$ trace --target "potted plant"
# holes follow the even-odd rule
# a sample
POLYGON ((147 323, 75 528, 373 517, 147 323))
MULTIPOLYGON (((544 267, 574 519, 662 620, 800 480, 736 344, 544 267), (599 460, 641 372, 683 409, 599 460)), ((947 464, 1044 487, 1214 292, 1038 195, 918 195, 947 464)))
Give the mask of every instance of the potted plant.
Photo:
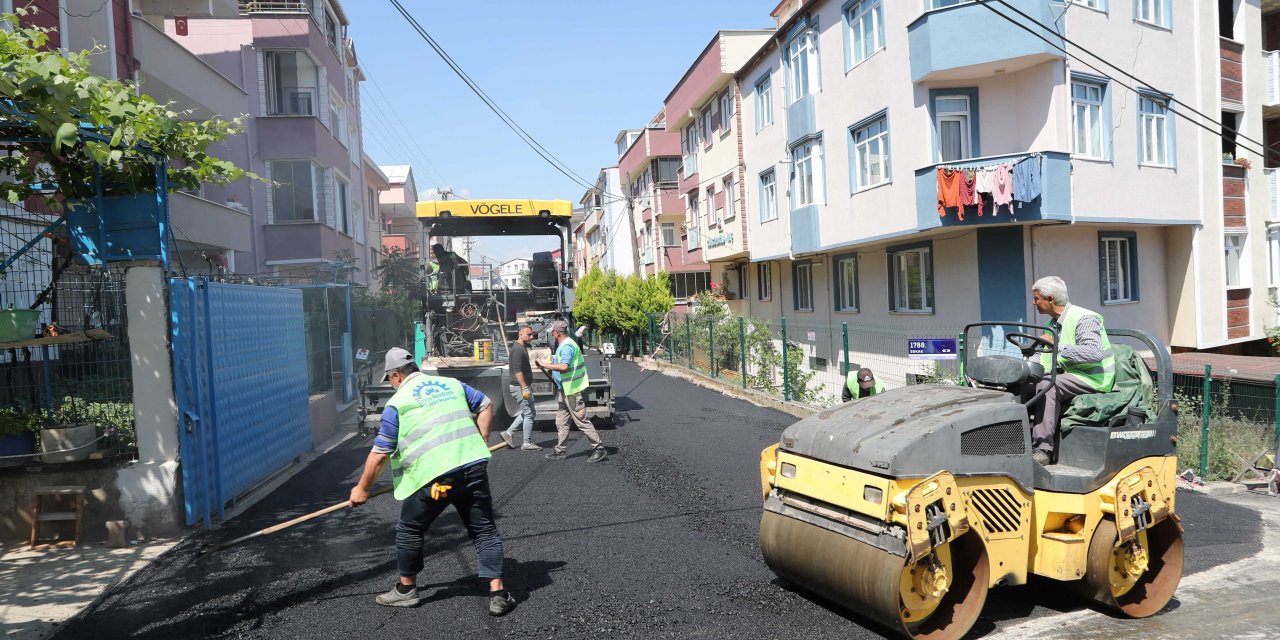
POLYGON ((21 456, 34 453, 36 445, 34 423, 31 414, 19 408, 13 407, 8 407, 0 410, 0 466, 11 464, 15 461, 20 464, 26 461, 21 458, 13 458, 3 459, 12 456, 21 456))

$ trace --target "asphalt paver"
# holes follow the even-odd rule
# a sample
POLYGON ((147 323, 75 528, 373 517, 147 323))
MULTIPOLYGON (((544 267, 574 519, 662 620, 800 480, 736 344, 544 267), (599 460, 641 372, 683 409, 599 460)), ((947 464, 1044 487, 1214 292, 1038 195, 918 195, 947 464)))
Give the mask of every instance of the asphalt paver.
MULTIPOLYGON (((779 582, 764 564, 756 544, 760 513, 759 452, 796 418, 624 362, 614 363, 613 376, 620 418, 615 428, 601 430, 612 455, 602 463, 588 465, 586 440, 575 431, 566 461, 543 459, 556 437, 549 422, 534 434, 544 452, 500 450, 494 454, 490 475, 506 555, 505 578, 519 604, 503 618, 488 617, 471 544, 452 510, 437 520, 429 536, 426 569, 418 578, 425 602, 415 609, 381 608, 372 600, 395 581, 394 524, 399 505, 390 496, 198 559, 198 544, 226 540, 346 499, 372 440, 355 438, 323 456, 245 513, 212 531, 200 531, 111 592, 88 612, 70 622, 55 638, 273 638, 394 637, 473 638, 879 638, 883 632, 857 617, 779 582)), ((1186 529, 1188 575, 1249 557, 1262 547, 1261 520, 1255 511, 1197 495, 1180 493, 1178 507, 1186 529)), ((980 635, 1042 616, 1084 608, 1061 586, 1038 580, 1035 586, 994 590, 976 630, 980 635)))

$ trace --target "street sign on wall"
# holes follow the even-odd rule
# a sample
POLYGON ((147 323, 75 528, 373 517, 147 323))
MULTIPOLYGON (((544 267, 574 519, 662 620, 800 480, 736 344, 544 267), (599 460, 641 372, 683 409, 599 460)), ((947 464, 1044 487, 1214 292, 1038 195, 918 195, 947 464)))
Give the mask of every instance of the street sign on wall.
POLYGON ((949 360, 958 358, 957 339, 909 338, 908 343, 908 355, 910 359, 949 360))

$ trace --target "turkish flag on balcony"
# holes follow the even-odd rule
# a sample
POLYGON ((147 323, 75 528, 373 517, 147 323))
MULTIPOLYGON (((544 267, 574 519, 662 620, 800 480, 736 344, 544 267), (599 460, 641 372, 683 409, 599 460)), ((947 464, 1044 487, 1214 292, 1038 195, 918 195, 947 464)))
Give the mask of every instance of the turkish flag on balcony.
POLYGON ((176 16, 174 17, 176 35, 181 36, 188 36, 188 16, 176 16))

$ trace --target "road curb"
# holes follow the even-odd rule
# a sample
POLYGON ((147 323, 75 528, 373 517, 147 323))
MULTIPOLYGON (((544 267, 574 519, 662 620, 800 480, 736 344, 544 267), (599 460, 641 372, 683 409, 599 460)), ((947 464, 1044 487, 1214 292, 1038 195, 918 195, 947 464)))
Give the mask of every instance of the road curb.
POLYGON ((798 418, 805 418, 820 410, 798 403, 781 400, 757 391, 721 382, 680 366, 662 362, 658 360, 647 362, 643 360, 633 361, 650 370, 654 370, 669 376, 687 380, 701 387, 718 391, 728 396, 748 402, 760 407, 774 409, 791 415, 798 418))

